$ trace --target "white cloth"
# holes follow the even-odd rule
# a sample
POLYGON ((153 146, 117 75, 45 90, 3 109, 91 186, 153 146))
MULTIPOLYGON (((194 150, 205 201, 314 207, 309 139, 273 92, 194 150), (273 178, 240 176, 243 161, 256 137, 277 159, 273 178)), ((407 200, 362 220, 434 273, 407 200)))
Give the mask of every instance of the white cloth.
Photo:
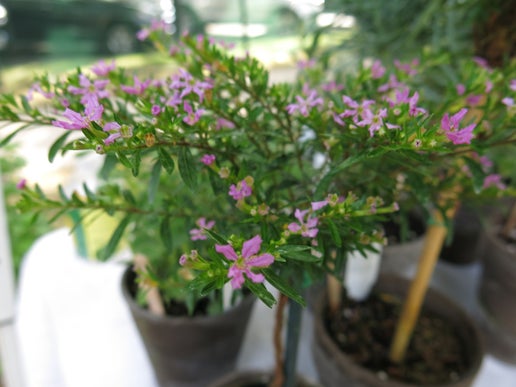
POLYGON ((73 238, 68 229, 59 229, 44 236, 37 241, 25 257, 20 276, 18 299, 18 310, 16 326, 27 383, 27 387, 152 387, 157 385, 148 358, 129 311, 123 299, 120 286, 124 265, 114 262, 99 263, 81 258, 77 254, 73 238))

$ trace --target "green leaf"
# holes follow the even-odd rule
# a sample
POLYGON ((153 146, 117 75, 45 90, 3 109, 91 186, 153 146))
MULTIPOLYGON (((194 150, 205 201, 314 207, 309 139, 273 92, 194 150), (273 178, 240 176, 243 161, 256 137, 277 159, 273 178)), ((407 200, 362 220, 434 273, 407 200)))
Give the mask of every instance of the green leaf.
POLYGON ((160 161, 158 160, 154 165, 151 172, 151 175, 149 183, 148 194, 148 202, 150 203, 154 202, 155 196, 158 189, 160 180, 161 170, 162 165, 160 161))
POLYGON ((30 116, 30 114, 33 109, 29 102, 27 97, 26 96, 22 96, 21 101, 22 101, 22 105, 26 113, 27 112, 30 116))
POLYGON ((480 164, 477 162, 469 158, 464 158, 465 161, 472 175, 472 179, 473 185, 474 190, 477 194, 482 191, 484 183, 485 175, 480 164))
POLYGON ((58 138, 51 146, 48 153, 48 158, 49 162, 53 162, 55 157, 59 151, 60 150, 62 149, 63 145, 72 131, 66 131, 63 135, 58 138))
POLYGON ((29 124, 28 124, 20 127, 14 131, 6 137, 0 142, 0 147, 2 147, 8 144, 11 140, 14 137, 21 131, 25 129, 31 125, 29 124))
POLYGON ((173 159, 172 158, 165 149, 160 147, 158 150, 159 156, 159 160, 167 172, 167 173, 171 174, 174 170, 175 168, 175 164, 173 159))
POLYGON ((97 258, 102 261, 104 261, 111 257, 116 249, 123 235, 125 230, 129 224, 131 219, 131 215, 128 215, 122 219, 114 231, 109 241, 105 247, 101 249, 97 252, 97 258))
POLYGON ((307 305, 304 300, 298 292, 292 287, 285 282, 282 278, 275 274, 272 270, 268 269, 269 270, 263 270, 262 272, 268 282, 282 293, 294 301, 298 303, 303 306, 307 305))
POLYGON ((118 159, 126 168, 133 169, 133 166, 130 160, 122 153, 117 152, 116 155, 118 159))
POLYGON ((99 173, 100 177, 105 180, 108 180, 110 173, 114 170, 118 163, 117 158, 117 157, 112 154, 106 154, 104 160, 104 162, 101 169, 99 173))
POLYGON ((342 247, 342 240, 338 229, 334 222, 330 219, 325 220, 327 221, 332 239, 334 242, 336 247, 342 247))
POLYGON ((278 252, 282 257, 304 262, 315 262, 321 259, 315 256, 310 253, 310 247, 302 245, 285 245, 278 248, 278 252))
POLYGON ((186 186, 193 190, 197 187, 196 171, 194 167, 195 163, 189 149, 185 147, 181 147, 179 151, 178 158, 178 166, 180 174, 186 186))
POLYGON ((226 238, 212 230, 206 229, 204 229, 205 233, 216 242, 219 244, 229 244, 228 240, 226 238))
POLYGON ((270 308, 272 308, 276 302, 276 300, 274 297, 267 289, 263 284, 254 283, 250 281, 246 281, 246 282, 245 286, 254 294, 267 306, 270 308))
POLYGON ((172 234, 171 230, 170 217, 164 217, 160 225, 160 236, 163 243, 167 251, 171 251, 173 248, 173 243, 172 234))

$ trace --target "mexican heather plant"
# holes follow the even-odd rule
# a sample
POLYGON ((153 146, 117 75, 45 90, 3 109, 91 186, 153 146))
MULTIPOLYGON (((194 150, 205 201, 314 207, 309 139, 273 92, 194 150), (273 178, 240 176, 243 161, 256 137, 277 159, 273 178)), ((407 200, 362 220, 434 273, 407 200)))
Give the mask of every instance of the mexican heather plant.
MULTIPOLYGON (((62 134, 49 150, 50 160, 60 152, 95 152, 106 159, 102 173, 107 182, 94 191, 85 184, 83 192, 69 195, 62 190, 54 197, 27 183, 18 206, 22 211, 53 212, 55 218, 71 210, 80 210, 85 218, 100 211, 116 217, 120 222, 107 246, 98 253, 103 260, 112 255, 121 240, 127 241, 133 252, 148 256, 149 266, 143 275, 148 284, 159 288, 164 298, 184 298, 192 307, 198 297, 218 293, 228 281, 234 289, 247 288, 270 307, 277 301, 264 282, 277 289, 282 296, 303 304, 302 289, 323 273, 341 274, 347 251, 372 249, 372 241, 384 242, 380 224, 389 214, 419 204, 429 211, 436 208, 443 213, 467 195, 498 195, 507 188, 486 157, 491 148, 514 143, 514 74, 487 69, 469 60, 465 65, 464 80, 450 85, 437 103, 426 104, 418 75, 425 70, 425 62, 397 63, 391 69, 377 61, 342 79, 322 72, 314 60, 304 64, 295 83, 269 84, 269 72, 253 56, 234 57, 226 47, 205 37, 183 36, 179 44, 170 44, 158 28, 147 31, 157 48, 171 58, 170 76, 157 79, 132 76, 114 63, 101 62, 90 69, 82 69, 52 82, 48 76, 39 76, 28 97, 1 96, 0 119, 32 125, 52 125, 62 134)), ((19 130, 5 134, 5 143, 19 130)))

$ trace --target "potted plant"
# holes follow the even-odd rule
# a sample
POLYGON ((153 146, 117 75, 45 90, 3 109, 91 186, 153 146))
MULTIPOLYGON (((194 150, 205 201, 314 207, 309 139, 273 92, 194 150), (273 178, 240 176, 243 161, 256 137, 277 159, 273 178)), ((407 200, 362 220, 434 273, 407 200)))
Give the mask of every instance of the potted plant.
POLYGON ((85 184, 83 192, 50 197, 37 187, 25 187, 18 208, 27 211, 54 211, 58 216, 70 209, 83 211, 84 219, 98 211, 115 216, 120 221, 106 247, 100 251, 100 258, 110 257, 121 240, 127 241, 136 257, 144 255, 143 265, 136 263, 136 285, 129 272, 124 278, 132 299, 151 306, 157 298, 158 312, 164 303, 182 298, 189 313, 195 313, 198 302, 220 300, 212 305, 221 305, 227 284, 239 293, 251 293, 271 308, 277 302, 278 317, 275 335, 277 365, 271 385, 293 386, 303 291, 315 280, 328 273, 340 278, 348 251, 375 251, 374 243, 384 239, 380 223, 404 204, 424 202, 444 211, 452 207, 456 200, 439 195, 457 184, 483 180, 488 173, 481 169, 477 154, 470 154, 471 143, 479 153, 484 147, 515 141, 513 135, 502 129, 471 134, 475 125, 463 124, 465 110, 455 107, 440 124, 419 105, 417 92, 410 95, 387 86, 396 106, 387 106, 392 100, 368 99, 368 94, 376 93, 382 70, 377 65, 347 78, 345 91, 333 80, 324 78, 318 68, 307 68, 295 84, 269 84, 268 71, 251 56, 236 57, 228 53, 227 47, 204 37, 183 36, 180 44, 171 45, 158 24, 142 33, 150 35, 157 47, 174 60, 170 76, 162 79, 133 78, 113 63, 94 66, 92 74, 81 69, 54 83, 42 76, 34 88, 53 108, 22 98, 3 95, 0 119, 12 122, 53 125, 64 133, 49 150, 51 160, 61 151, 95 152, 105 158, 103 173, 110 180, 94 191, 85 184), (285 350, 281 338, 282 312, 289 305, 285 350), (437 172, 457 172, 464 161, 474 173, 451 179, 450 174, 437 172), (395 177, 405 175, 410 184, 399 184, 395 177))

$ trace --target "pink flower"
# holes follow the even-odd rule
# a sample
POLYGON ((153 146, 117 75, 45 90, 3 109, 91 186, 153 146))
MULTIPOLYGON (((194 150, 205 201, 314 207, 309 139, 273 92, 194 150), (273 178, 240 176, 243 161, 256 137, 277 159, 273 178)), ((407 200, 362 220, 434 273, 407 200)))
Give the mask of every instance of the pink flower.
POLYGON ((502 176, 498 174, 492 174, 487 176, 486 176, 483 183, 483 187, 484 189, 490 187, 490 186, 494 186, 501 190, 505 190, 507 188, 505 184, 502 181, 502 176))
POLYGON ((460 122, 464 117, 469 109, 464 108, 449 118, 448 112, 444 115, 441 121, 441 128, 445 133, 448 139, 452 141, 455 145, 460 144, 469 144, 474 136, 472 132, 476 126, 476 124, 471 124, 461 129, 459 129, 460 122))
POLYGON ((52 121, 52 125, 66 129, 73 130, 84 129, 89 127, 91 121, 98 121, 101 119, 104 108, 98 101, 96 97, 88 94, 85 106, 84 115, 71 109, 67 108, 63 114, 64 117, 69 120, 69 122, 60 120, 56 120, 52 121))
POLYGON ((205 229, 209 230, 213 228, 216 222, 212 220, 207 222, 205 217, 201 217, 196 221, 196 225, 200 228, 195 228, 190 230, 190 238, 192 241, 199 240, 206 240, 207 238, 205 231, 205 229))
POLYGON ((204 112, 204 109, 198 109, 198 110, 194 112, 190 104, 186 101, 185 100, 183 105, 184 109, 187 114, 183 119, 183 121, 187 124, 191 126, 198 122, 200 118, 204 112))
POLYGON ((316 227, 318 223, 318 219, 316 217, 312 217, 307 213, 310 211, 306 210, 302 211, 296 208, 294 215, 299 223, 292 222, 288 226, 288 230, 294 233, 299 234, 304 237, 315 238, 318 233, 318 228, 316 227), (309 215, 306 218, 305 222, 305 215, 309 215))
POLYGON ((232 122, 226 119, 222 118, 219 117, 218 119, 217 117, 216 128, 214 129, 219 130, 223 128, 231 129, 235 128, 235 124, 232 122))
POLYGON ((24 189, 26 186, 27 180, 24 178, 22 179, 16 184, 16 188, 20 190, 24 189))
POLYGON ((153 105, 151 109, 151 114, 155 116, 156 116, 160 114, 162 110, 160 106, 158 105, 153 105))
POLYGON ((516 79, 512 79, 510 82, 510 90, 515 91, 516 91, 516 79))
POLYGON ((382 77, 385 74, 386 70, 383 66, 380 60, 375 60, 372 65, 371 68, 371 75, 373 79, 377 79, 382 77))
POLYGON ((274 257, 272 254, 266 253, 258 255, 261 247, 262 240, 260 236, 256 234, 256 236, 244 242, 243 245, 241 255, 237 254, 231 245, 215 245, 215 249, 218 253, 222 254, 229 260, 233 262, 228 272, 228 276, 231 280, 231 284, 234 289, 238 289, 241 288, 245 281, 244 275, 254 283, 262 283, 265 279, 263 274, 253 272, 252 268, 264 268, 270 266, 274 261, 274 257))
POLYGON ((212 165, 215 161, 216 160, 216 156, 211 154, 206 154, 202 156, 201 161, 204 164, 208 166, 212 165))
POLYGON ((456 90, 458 95, 461 96, 465 93, 465 86, 462 84, 457 84, 456 86, 456 90))
POLYGON ((79 74, 79 83, 80 87, 70 85, 67 89, 71 94, 78 95, 84 95, 81 99, 81 103, 85 104, 89 98, 94 97, 98 99, 105 98, 109 97, 109 92, 105 89, 110 81, 106 79, 102 80, 96 80, 92 82, 90 79, 83 74, 79 74))
POLYGON ((252 193, 252 189, 247 183, 245 179, 241 181, 235 186, 233 183, 230 187, 229 194, 229 195, 233 197, 233 199, 238 200, 240 200, 251 195, 252 193))
POLYGON ((112 60, 110 64, 108 64, 103 60, 101 60, 91 67, 92 72, 98 76, 105 76, 107 75, 116 68, 115 60, 112 60))
POLYGON ((143 94, 150 84, 152 80, 147 80, 143 82, 136 76, 134 76, 133 79, 133 85, 122 85, 120 86, 121 90, 128 94, 135 95, 139 95, 143 94))
POLYGON ((289 114, 293 114, 297 111, 304 116, 308 116, 309 112, 313 107, 323 105, 323 99, 319 96, 315 90, 309 90, 305 87, 304 94, 306 95, 306 99, 301 96, 296 96, 297 103, 288 104, 286 108, 289 114))

